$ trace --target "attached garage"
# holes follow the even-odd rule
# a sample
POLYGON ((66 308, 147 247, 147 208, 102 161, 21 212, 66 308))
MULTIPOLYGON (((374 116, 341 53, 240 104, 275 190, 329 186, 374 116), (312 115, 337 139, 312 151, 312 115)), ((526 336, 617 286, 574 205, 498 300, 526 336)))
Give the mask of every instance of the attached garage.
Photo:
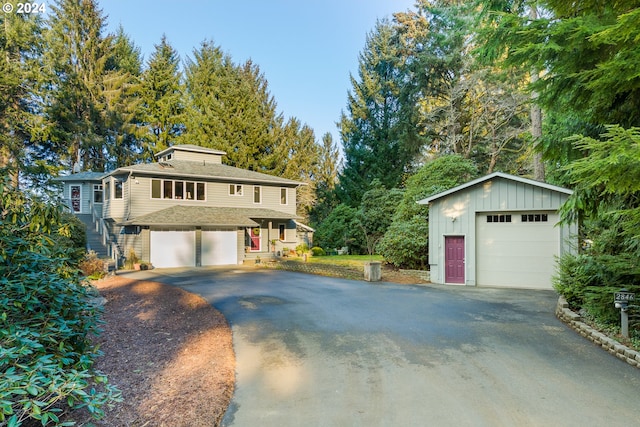
POLYGON ((201 236, 201 266, 229 265, 238 263, 238 234, 237 230, 203 230, 201 236))
POLYGON ((150 233, 150 261, 153 266, 159 268, 187 267, 196 265, 196 242, 194 230, 152 230, 150 233))
POLYGON ((577 228, 573 225, 559 225, 558 210, 571 194, 570 190, 531 180, 502 173, 495 173, 417 202, 429 205, 429 262, 432 282, 476 286, 552 289, 551 279, 555 271, 556 257, 575 249, 577 240, 577 228))

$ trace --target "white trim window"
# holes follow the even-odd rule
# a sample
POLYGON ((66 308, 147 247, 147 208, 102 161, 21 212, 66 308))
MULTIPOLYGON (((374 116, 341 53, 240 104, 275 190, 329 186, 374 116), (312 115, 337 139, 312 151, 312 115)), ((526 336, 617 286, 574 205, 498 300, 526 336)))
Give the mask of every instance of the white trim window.
POLYGON ((178 200, 199 201, 206 201, 206 188, 204 182, 199 182, 176 180, 171 180, 151 179, 150 192, 150 199, 178 200))
POLYGON ((288 203, 288 189, 286 188, 280 188, 280 205, 287 205, 288 203))
POLYGON ((103 202, 103 195, 104 197, 103 190, 103 185, 101 184, 94 184, 93 187, 93 203, 96 204, 102 204, 103 202))
POLYGON ((113 198, 116 199, 123 199, 123 180, 119 179, 114 179, 114 185, 113 198))
POLYGON ((229 184, 229 195, 232 196, 242 196, 243 194, 243 185, 239 184, 229 184))
POLYGON ((255 185, 254 187, 253 185, 253 203, 256 204, 261 204, 262 202, 262 190, 261 192, 262 187, 260 186, 255 185))

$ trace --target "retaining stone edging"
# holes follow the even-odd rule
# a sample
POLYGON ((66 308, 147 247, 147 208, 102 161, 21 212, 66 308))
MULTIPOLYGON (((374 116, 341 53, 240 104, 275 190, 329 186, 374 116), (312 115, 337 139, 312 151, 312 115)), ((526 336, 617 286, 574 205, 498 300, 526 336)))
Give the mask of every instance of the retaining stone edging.
POLYGON ((620 359, 637 368, 640 368, 640 352, 633 350, 600 332, 594 329, 582 321, 581 316, 569 309, 568 304, 563 296, 559 296, 556 308, 556 316, 562 321, 579 333, 581 335, 620 359))

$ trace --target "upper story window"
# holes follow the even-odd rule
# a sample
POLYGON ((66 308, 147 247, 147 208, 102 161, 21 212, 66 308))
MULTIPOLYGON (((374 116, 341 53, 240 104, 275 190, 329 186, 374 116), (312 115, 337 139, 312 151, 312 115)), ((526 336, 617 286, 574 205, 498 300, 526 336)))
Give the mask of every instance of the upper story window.
POLYGON ((110 183, 108 180, 104 182, 104 198, 105 200, 109 200, 110 198, 110 183))
POLYGON ((152 179, 151 182, 151 198, 154 199, 179 200, 188 200, 205 201, 206 199, 205 183, 188 181, 152 179))
POLYGON ((113 196, 114 194, 114 199, 122 199, 123 197, 123 181, 115 178, 114 183, 114 189, 113 196))
POLYGON ((280 191, 280 204, 283 205, 287 205, 288 203, 288 189, 286 188, 281 188, 280 191))
POLYGON ((94 184, 93 187, 93 202, 97 204, 99 204, 103 203, 103 186, 100 184, 94 184))
POLYGON ((243 194, 243 186, 240 184, 230 184, 229 187, 229 195, 232 196, 242 196, 243 194))
POLYGON ((254 186, 253 189, 254 189, 253 196, 253 202, 256 204, 260 204, 261 202, 261 187, 259 186, 254 186))

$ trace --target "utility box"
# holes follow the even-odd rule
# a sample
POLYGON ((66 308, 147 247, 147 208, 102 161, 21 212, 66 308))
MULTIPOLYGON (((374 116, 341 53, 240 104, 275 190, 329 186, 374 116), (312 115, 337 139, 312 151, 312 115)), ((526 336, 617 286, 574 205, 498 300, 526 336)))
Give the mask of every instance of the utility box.
POLYGON ((377 261, 369 261, 364 263, 364 275, 365 281, 372 282, 376 282, 381 280, 381 262, 377 261))

